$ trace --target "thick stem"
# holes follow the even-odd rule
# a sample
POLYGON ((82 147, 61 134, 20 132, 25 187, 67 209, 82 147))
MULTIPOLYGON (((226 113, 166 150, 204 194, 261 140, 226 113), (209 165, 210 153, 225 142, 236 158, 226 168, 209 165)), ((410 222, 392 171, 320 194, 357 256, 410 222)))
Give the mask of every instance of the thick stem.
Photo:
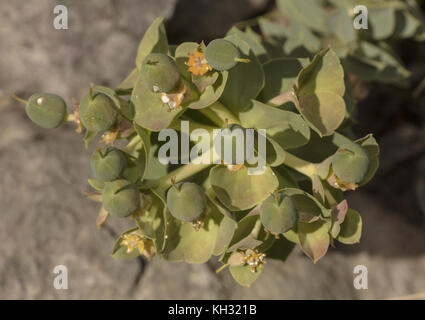
POLYGON ((172 171, 165 176, 158 179, 152 180, 148 180, 143 183, 141 187, 142 189, 146 189, 159 188, 164 190, 169 188, 173 183, 177 183, 188 178, 213 165, 213 163, 203 164, 195 164, 191 162, 184 165, 172 171))
POLYGON ((76 118, 74 114, 72 114, 66 113, 65 116, 65 118, 64 118, 66 122, 74 122, 76 118))
POLYGON ((214 123, 220 127, 222 127, 227 119, 230 123, 240 124, 238 119, 228 110, 228 108, 218 101, 206 108, 200 109, 199 110, 202 114, 208 118, 214 123))
POLYGON ((170 180, 174 179, 174 183, 177 183, 187 178, 192 176, 201 171, 213 165, 214 164, 196 164, 190 163, 185 165, 184 165, 173 171, 168 174, 160 179, 158 185, 163 188, 165 189, 171 186, 172 185, 172 181, 170 180))
POLYGON ((317 170, 317 164, 313 163, 307 161, 297 157, 287 152, 285 157, 284 164, 301 173, 311 178, 316 174, 317 170))

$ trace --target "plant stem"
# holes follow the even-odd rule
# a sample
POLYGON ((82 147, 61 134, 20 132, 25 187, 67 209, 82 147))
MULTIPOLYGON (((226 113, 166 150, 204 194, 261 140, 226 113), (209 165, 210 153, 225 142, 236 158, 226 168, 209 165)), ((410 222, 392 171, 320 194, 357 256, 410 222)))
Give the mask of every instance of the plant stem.
POLYGON ((217 101, 207 108, 199 109, 200 114, 201 113, 209 119, 218 126, 222 127, 227 119, 230 123, 240 124, 238 119, 228 110, 228 108, 218 101, 217 101))
POLYGON ((74 122, 76 118, 74 114, 70 113, 72 114, 66 113, 65 117, 65 121, 68 122, 74 122))
POLYGON ((284 164, 301 173, 311 178, 316 174, 317 170, 317 165, 314 163, 312 163, 297 157, 287 152, 285 157, 284 164))
POLYGON ((159 188, 164 190, 168 188, 173 185, 172 180, 177 183, 187 178, 192 176, 201 171, 215 164, 214 163, 202 164, 195 164, 191 162, 184 165, 168 173, 167 175, 155 180, 147 180, 142 184, 141 188, 146 189, 159 188))
POLYGON ((187 178, 192 176, 197 173, 213 165, 212 163, 206 164, 197 164, 189 163, 187 164, 182 166, 171 172, 165 176, 159 179, 158 184, 160 187, 165 189, 171 186, 172 185, 171 180, 173 177, 175 183, 179 182, 187 178))

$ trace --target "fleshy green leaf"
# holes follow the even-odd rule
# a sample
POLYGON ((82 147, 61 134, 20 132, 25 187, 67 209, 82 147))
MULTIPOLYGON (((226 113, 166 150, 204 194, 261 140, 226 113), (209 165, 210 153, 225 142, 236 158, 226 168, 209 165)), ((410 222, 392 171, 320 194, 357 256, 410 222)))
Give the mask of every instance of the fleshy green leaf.
POLYGON ((326 208, 314 197, 310 194, 300 189, 290 188, 285 188, 279 191, 284 194, 290 196, 296 203, 300 216, 300 221, 303 221, 304 218, 308 216, 318 217, 322 215, 324 217, 329 217, 331 214, 331 210, 326 208))
POLYGON ((217 238, 213 254, 218 256, 224 253, 226 249, 229 245, 233 237, 235 231, 237 227, 237 222, 232 219, 226 216, 223 216, 219 226, 217 238))
POLYGON ((263 70, 258 60, 252 50, 247 43, 236 35, 231 35, 225 38, 225 39, 231 42, 238 47, 241 52, 241 58, 250 60, 246 63, 239 63, 229 71, 229 74, 226 86, 220 99, 226 107, 228 107, 235 114, 250 107, 251 103, 251 99, 255 99, 263 88, 264 84, 264 75, 263 70))
POLYGON ((132 93, 131 100, 135 108, 135 113, 134 120, 139 126, 152 131, 160 131, 160 130, 168 127, 175 117, 179 115, 184 111, 184 107, 181 107, 180 110, 170 110, 166 104, 162 103, 160 93, 152 92, 142 81, 139 76, 138 82, 137 81, 132 93))
POLYGON ((333 170, 339 179, 344 182, 358 184, 365 178, 369 171, 369 166, 370 164, 368 156, 365 150, 360 145, 337 133, 334 134, 334 142, 338 145, 339 149, 332 157, 332 166, 333 170))
POLYGON ((265 173, 258 175, 248 175, 248 169, 245 167, 237 171, 231 171, 225 166, 218 165, 210 170, 211 186, 221 202, 231 210, 237 211, 244 210, 251 208, 263 201, 278 187, 278 182, 277 178, 270 168, 266 166, 265 173))
POLYGON ((220 217, 218 211, 213 209, 212 211, 208 213, 204 222, 204 226, 197 231, 193 227, 190 223, 182 223, 175 234, 167 239, 166 245, 163 256, 166 260, 173 261, 183 261, 187 263, 203 263, 209 260, 214 252, 218 234, 220 217))
POLYGON ((376 141, 372 134, 370 134, 356 141, 357 143, 361 145, 363 149, 366 153, 369 160, 369 167, 368 171, 363 179, 360 184, 363 185, 367 183, 372 179, 376 172, 379 166, 379 152, 380 154, 379 146, 376 141))
POLYGON ((257 280, 261 273, 261 270, 257 270, 256 272, 251 272, 249 266, 230 266, 229 269, 232 276, 239 284, 246 287, 250 287, 251 286, 253 282, 257 280))
POLYGON ((396 22, 394 9, 390 6, 383 6, 376 8, 370 8, 368 11, 368 18, 370 22, 370 29, 372 36, 375 40, 381 40, 390 37, 393 33, 395 28, 396 22))
POLYGON ((344 78, 344 73, 338 57, 330 48, 322 51, 314 57, 313 61, 301 71, 298 77, 296 91, 299 103, 297 106, 300 112, 314 130, 321 136, 331 135, 340 125, 344 119, 345 115, 345 103, 342 97, 345 91, 344 78))
POLYGON ((295 247, 295 243, 288 241, 286 238, 282 237, 278 239, 272 239, 274 240, 272 246, 265 252, 266 254, 266 259, 268 259, 281 260, 282 262, 286 261, 286 260, 292 251, 295 247))
MULTIPOLYGON (((252 233, 259 222, 259 214, 251 214, 253 215, 248 214, 239 221, 233 235, 227 250, 234 251, 240 248, 244 245, 244 243, 248 242, 254 238, 252 233)), ((249 249, 253 249, 257 245, 262 244, 259 242, 253 246, 249 249)))
POLYGON ((337 238, 338 241, 345 244, 350 244, 359 243, 360 241, 362 230, 362 221, 361 217, 359 213, 352 209, 348 209, 344 221, 340 226, 341 228, 337 238))
POLYGON ((292 90, 293 86, 300 71, 309 63, 309 59, 304 59, 288 58, 279 58, 271 60, 263 64, 263 66, 265 77, 265 85, 260 95, 262 101, 268 102, 268 101, 281 94, 292 90))
POLYGON ((343 60, 344 68, 347 72, 354 74, 363 80, 368 81, 374 80, 382 82, 386 82, 390 83, 397 82, 404 80, 410 76, 410 73, 394 55, 389 47, 382 42, 377 45, 364 41, 359 43, 358 48, 354 53, 343 60))
POLYGON ((346 8, 342 8, 336 10, 330 14, 327 23, 329 28, 343 44, 348 44, 356 40, 356 33, 353 27, 353 21, 348 12, 346 8))
POLYGON ((146 31, 139 45, 136 60, 136 66, 139 71, 143 60, 148 54, 153 53, 161 53, 168 54, 168 42, 164 25, 164 21, 163 17, 157 17, 146 31))
POLYGON ((261 37, 249 28, 247 28, 245 32, 242 31, 235 27, 233 27, 228 31, 227 36, 235 34, 236 35, 246 42, 253 51, 256 56, 261 63, 265 63, 268 59, 268 55, 266 50, 262 44, 261 41, 261 37))
POLYGON ((269 138, 275 153, 274 158, 270 153, 268 149, 267 160, 272 166, 279 166, 284 160, 284 149, 296 148, 306 144, 310 138, 310 131, 308 126, 301 116, 296 113, 269 106, 255 100, 253 100, 251 107, 247 110, 239 114, 240 121, 243 127, 247 128, 262 129, 267 129, 266 133, 269 138))
POLYGON ((277 2, 279 10, 287 17, 294 20, 297 20, 317 31, 323 32, 327 32, 326 19, 326 15, 324 10, 321 6, 319 2, 315 1, 307 0, 278 0, 277 2))
POLYGON ((315 263, 323 257, 326 253, 328 249, 330 242, 330 238, 329 233, 328 226, 325 222, 321 221, 318 221, 310 223, 298 223, 298 234, 300 242, 301 247, 305 254, 315 263))

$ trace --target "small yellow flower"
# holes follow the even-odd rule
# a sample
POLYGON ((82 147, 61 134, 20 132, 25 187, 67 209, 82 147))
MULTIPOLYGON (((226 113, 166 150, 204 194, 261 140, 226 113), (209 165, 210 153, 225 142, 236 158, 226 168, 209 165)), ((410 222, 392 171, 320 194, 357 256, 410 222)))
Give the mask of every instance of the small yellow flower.
POLYGON ((144 249, 144 242, 142 237, 138 235, 133 233, 134 234, 126 234, 122 236, 122 240, 119 245, 126 246, 127 248, 127 253, 130 253, 134 251, 132 250, 138 249, 141 254, 143 253, 144 249))
POLYGON ((261 253, 256 250, 249 249, 245 251, 245 255, 243 259, 243 262, 249 266, 251 272, 256 272, 258 267, 258 270, 261 270, 266 262, 265 259, 265 254, 261 253))
POLYGON ((155 247, 152 240, 143 237, 136 233, 129 233, 131 234, 126 234, 122 236, 122 240, 120 243, 121 246, 126 246, 127 248, 127 253, 131 253, 132 252, 136 249, 140 252, 139 253, 145 256, 150 259, 154 254, 155 256, 155 247))
POLYGON ((189 54, 189 60, 185 63, 189 67, 188 71, 190 72, 194 75, 198 75, 202 76, 207 72, 212 70, 212 67, 208 64, 206 59, 204 53, 199 50, 199 48, 196 48, 193 52, 189 54))
POLYGON ((113 145, 114 141, 117 139, 119 131, 118 129, 114 129, 114 130, 103 133, 100 140, 99 139, 99 143, 103 143, 113 145))

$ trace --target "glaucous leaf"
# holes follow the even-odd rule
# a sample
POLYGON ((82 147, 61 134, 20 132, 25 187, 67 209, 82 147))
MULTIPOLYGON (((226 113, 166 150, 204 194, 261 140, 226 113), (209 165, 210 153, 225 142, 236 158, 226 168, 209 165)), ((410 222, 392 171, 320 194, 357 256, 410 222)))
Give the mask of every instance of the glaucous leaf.
POLYGON ((352 244, 359 243, 360 241, 362 230, 362 220, 360 214, 356 211, 352 209, 348 209, 343 222, 340 226, 341 228, 337 238, 338 241, 345 244, 352 244))
POLYGON ((241 51, 241 58, 250 60, 246 63, 239 63, 234 67, 228 71, 229 73, 228 79, 224 90, 221 96, 220 101, 236 115, 241 111, 248 109, 251 104, 251 100, 256 98, 264 86, 264 75, 262 67, 254 53, 247 43, 238 36, 234 34, 226 37, 225 39, 233 43, 241 51))
POLYGON ((316 31, 323 32, 327 32, 326 19, 326 15, 324 10, 321 6, 319 2, 315 1, 307 0, 278 0, 277 3, 279 11, 285 16, 293 20, 297 20, 308 26, 316 31))
POLYGON ((163 17, 157 17, 153 22, 146 31, 139 45, 136 60, 136 66, 139 71, 143 60, 148 54, 153 53, 161 53, 168 54, 168 42, 165 29, 163 17))
POLYGON ((162 256, 167 260, 172 261, 183 261, 187 263, 204 263, 210 259, 214 252, 218 234, 219 227, 220 215, 217 210, 213 210, 206 215, 203 227, 196 231, 190 223, 182 223, 175 234, 167 239, 166 246, 162 256))
POLYGON ((328 226, 324 221, 317 221, 310 223, 298 223, 298 235, 301 247, 305 254, 315 263, 323 257, 326 253, 328 249, 330 242, 330 238, 328 226))
POLYGON ((175 109, 170 111, 169 107, 161 101, 161 94, 153 92, 145 85, 140 78, 137 81, 132 93, 131 100, 135 108, 135 114, 134 119, 135 123, 144 128, 153 131, 160 131, 160 130, 168 127, 175 117, 179 115, 184 111, 184 107, 181 107, 179 111, 175 109))
POLYGON ((317 54, 314 58, 312 62, 303 69, 298 76, 296 92, 299 103, 296 104, 300 112, 313 129, 321 136, 331 135, 340 125, 344 119, 345 115, 345 103, 342 97, 345 91, 344 78, 344 73, 338 57, 332 49, 326 49, 317 54))
POLYGON ((231 266, 230 265, 229 270, 232 276, 236 281, 236 282, 245 287, 249 287, 257 280, 261 273, 261 270, 257 270, 256 272, 252 272, 249 267, 250 266, 231 266))
POLYGON ((218 165, 210 170, 210 174, 211 186, 219 199, 229 210, 238 211, 245 210, 251 208, 265 200, 278 186, 278 181, 276 176, 268 166, 264 173, 259 175, 248 175, 248 169, 245 167, 237 171, 230 171, 226 166, 218 165))
POLYGON ((265 84, 263 89, 260 94, 260 100, 267 102, 281 94, 292 90, 299 72, 309 63, 308 59, 287 58, 285 57, 270 60, 263 64, 263 68, 265 76, 265 84))

